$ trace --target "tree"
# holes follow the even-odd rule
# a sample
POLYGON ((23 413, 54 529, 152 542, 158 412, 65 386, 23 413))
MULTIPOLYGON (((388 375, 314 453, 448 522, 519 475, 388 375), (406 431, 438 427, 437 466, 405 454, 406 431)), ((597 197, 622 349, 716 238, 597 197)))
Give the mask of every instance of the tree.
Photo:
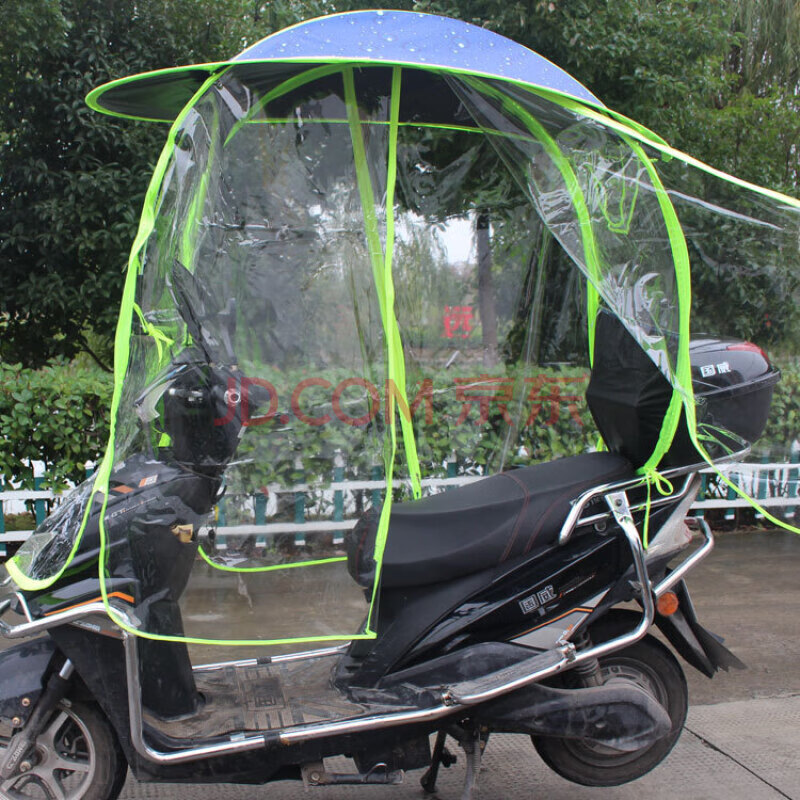
POLYGON ((271 5, 231 0, 3 0, 0 39, 0 209, 0 358, 36 367, 56 355, 71 356, 84 349, 106 366, 110 363, 112 339, 128 252, 134 237, 147 183, 166 131, 164 126, 111 119, 87 109, 83 99, 92 87, 112 79, 157 68, 227 58, 274 27, 294 22, 314 4, 276 3, 271 5))

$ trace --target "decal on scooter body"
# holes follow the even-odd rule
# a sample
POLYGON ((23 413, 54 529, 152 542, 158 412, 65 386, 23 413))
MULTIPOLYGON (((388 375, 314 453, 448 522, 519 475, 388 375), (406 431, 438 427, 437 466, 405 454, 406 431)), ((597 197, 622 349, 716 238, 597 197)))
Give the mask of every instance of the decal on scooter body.
POLYGON ((548 585, 541 590, 519 601, 520 608, 525 615, 530 614, 537 610, 544 615, 545 611, 542 607, 546 604, 556 599, 556 594, 552 585, 548 585))

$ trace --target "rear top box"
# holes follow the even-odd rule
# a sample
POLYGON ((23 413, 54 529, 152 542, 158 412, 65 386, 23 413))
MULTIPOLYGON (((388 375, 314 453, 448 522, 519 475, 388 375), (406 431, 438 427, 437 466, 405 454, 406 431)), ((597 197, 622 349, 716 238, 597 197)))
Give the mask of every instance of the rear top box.
MULTIPOLYGON (((617 318, 605 311, 598 315, 594 364, 587 395, 590 410, 608 448, 625 456, 637 467, 642 466, 655 448, 672 392, 670 384, 617 318)), ((767 421, 773 389, 781 373, 771 365, 763 351, 752 343, 715 338, 704 338, 693 341, 690 345, 693 390, 695 394, 698 426, 704 445, 712 457, 721 457, 752 444, 761 436, 767 421)), ((683 415, 672 445, 660 466, 687 466, 703 460, 692 444, 683 415)))

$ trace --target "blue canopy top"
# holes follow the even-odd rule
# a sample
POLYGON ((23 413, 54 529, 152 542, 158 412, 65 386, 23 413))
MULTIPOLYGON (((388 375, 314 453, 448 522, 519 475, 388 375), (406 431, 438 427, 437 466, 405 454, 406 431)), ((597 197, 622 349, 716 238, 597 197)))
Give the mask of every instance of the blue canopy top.
POLYGON ((405 11, 368 10, 337 14, 308 21, 272 34, 236 56, 233 61, 274 59, 357 60, 437 66, 455 70, 473 72, 519 81, 554 90, 594 104, 602 105, 592 93, 558 66, 531 50, 507 38, 486 29, 461 21, 436 15, 405 11))
POLYGON ((473 73, 517 81, 558 92, 597 106, 603 105, 589 90, 556 65, 528 48, 489 30, 461 21, 436 15, 407 11, 367 10, 337 14, 307 21, 270 35, 228 61, 159 70, 121 79, 98 87, 86 98, 89 105, 97 110, 118 116, 171 122, 211 73, 224 66, 245 62, 369 62, 403 64, 473 73))

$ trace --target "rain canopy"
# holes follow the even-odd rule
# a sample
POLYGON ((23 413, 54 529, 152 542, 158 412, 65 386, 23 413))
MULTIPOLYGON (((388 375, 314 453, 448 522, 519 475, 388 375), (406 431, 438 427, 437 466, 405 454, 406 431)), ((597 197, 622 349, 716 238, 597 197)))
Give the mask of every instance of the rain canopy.
POLYGON ((663 377, 668 397, 637 467, 644 481, 656 482, 677 432, 691 442, 692 464, 745 449, 750 443, 694 397, 689 340, 694 332, 754 339, 786 359, 793 359, 800 334, 797 310, 800 202, 725 175, 669 147, 661 138, 603 106, 587 89, 542 57, 489 31, 442 17, 406 12, 368 11, 325 17, 272 35, 228 62, 157 71, 103 85, 88 97, 92 108, 119 116, 168 122, 171 128, 148 191, 127 275, 117 334, 111 438, 98 475, 24 547, 8 569, 23 588, 47 587, 68 569, 96 516, 104 600, 127 578, 137 579, 133 632, 146 637, 208 643, 289 644, 374 637, 382 557, 393 503, 410 501, 452 482, 603 445, 582 399, 593 359, 608 343, 596 337, 598 317, 610 312, 663 377), (258 632, 248 635, 210 615, 185 622, 159 605, 170 586, 204 586, 208 578, 263 605, 258 632), (360 558, 359 521, 371 516, 377 526, 369 580, 360 586, 347 575, 348 559, 360 558), (164 485, 136 505, 139 487, 164 485))

